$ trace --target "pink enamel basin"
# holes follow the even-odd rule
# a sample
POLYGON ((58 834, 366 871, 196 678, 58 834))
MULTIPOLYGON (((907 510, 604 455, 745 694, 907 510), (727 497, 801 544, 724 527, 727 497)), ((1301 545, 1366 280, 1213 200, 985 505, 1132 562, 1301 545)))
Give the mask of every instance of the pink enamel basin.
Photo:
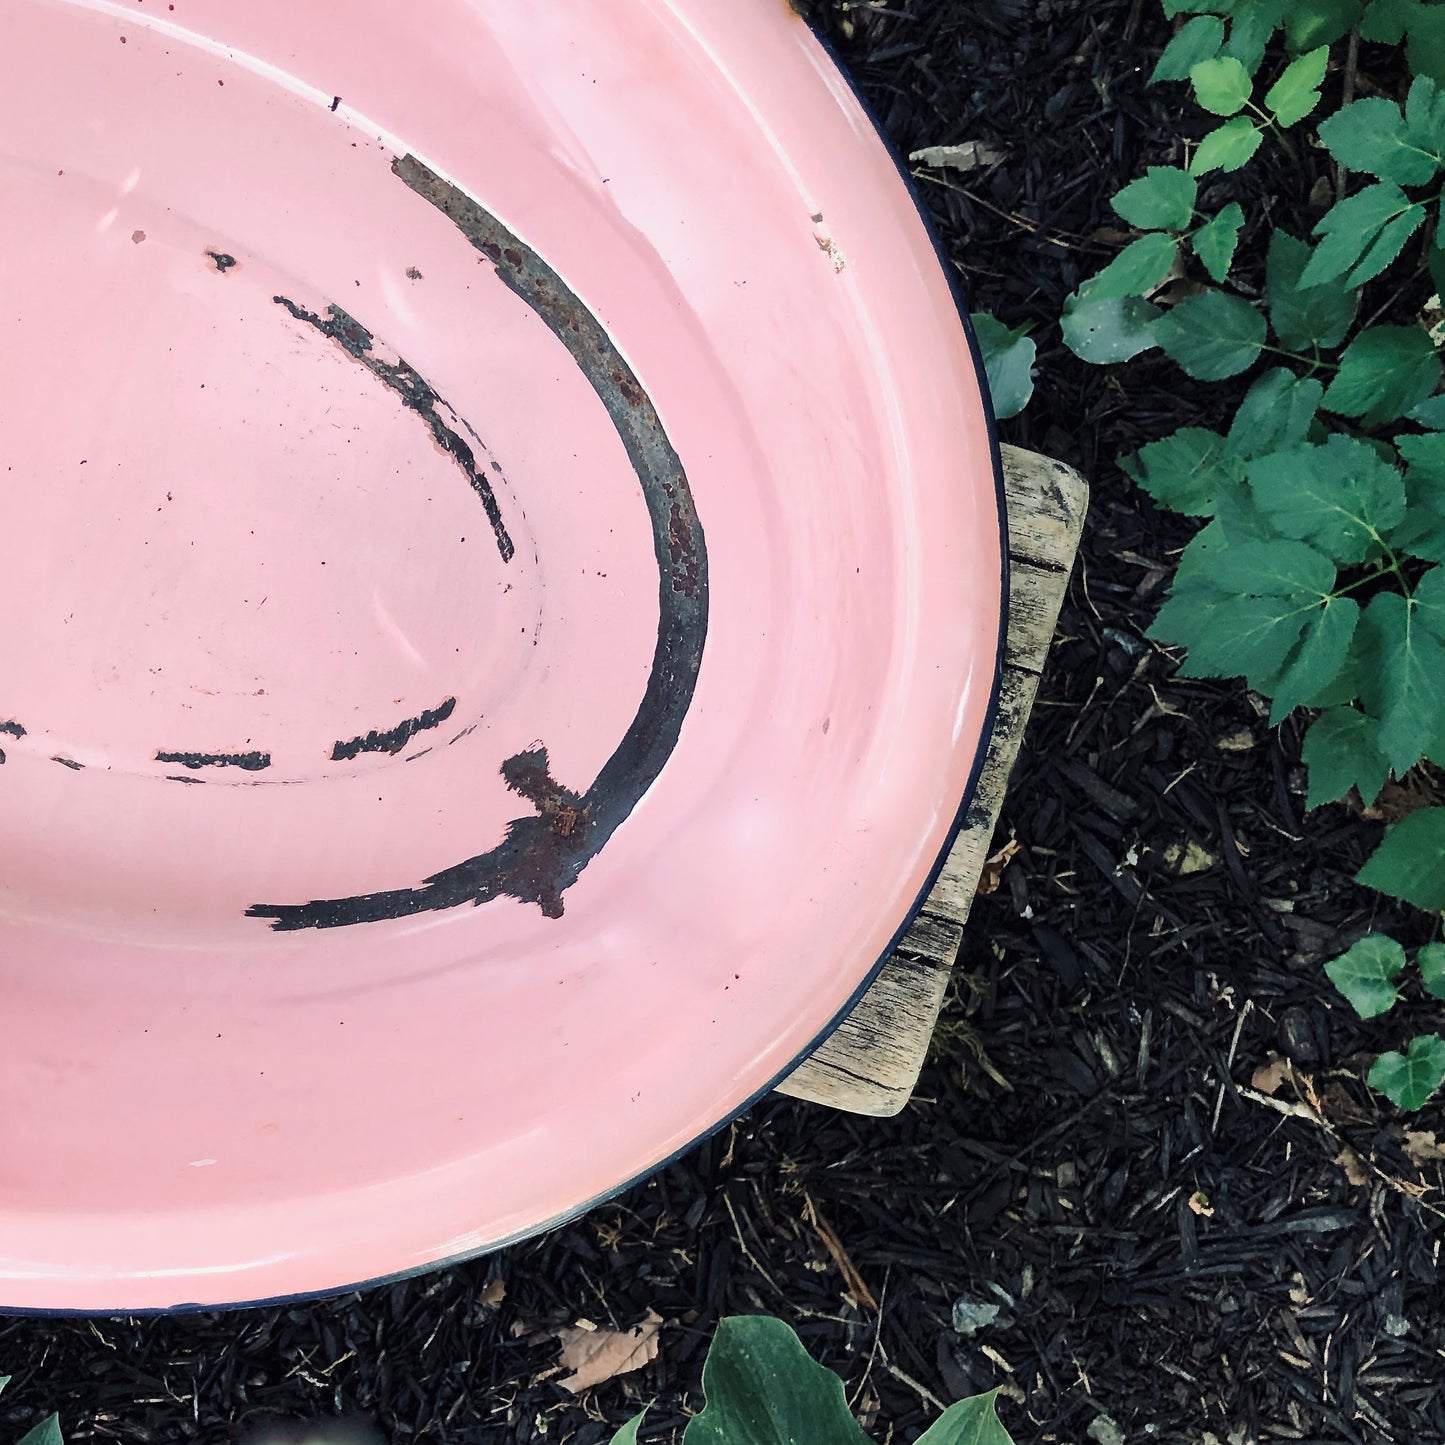
POLYGON ((389 1, 11 0, 0 17, 0 291, 7 344, 0 351, 0 747, 0 1306, 117 1312, 321 1292, 471 1254, 556 1222, 647 1172, 744 1107, 806 1052, 855 997, 927 887, 976 767, 998 670, 1002 565, 995 457, 978 372, 946 278, 897 170, 835 66, 784 0, 433 0, 421 11, 389 1))

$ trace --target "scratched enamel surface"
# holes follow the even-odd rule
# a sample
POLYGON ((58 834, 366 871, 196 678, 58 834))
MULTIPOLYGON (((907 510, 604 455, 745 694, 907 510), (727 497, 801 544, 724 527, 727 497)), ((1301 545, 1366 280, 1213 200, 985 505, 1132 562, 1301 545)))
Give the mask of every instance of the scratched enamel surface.
POLYGON ((423 25, 383 0, 330 8, 199 0, 15 0, 0 18, 0 489, 0 989, 0 1084, 27 1104, 0 1123, 0 1305, 120 1310, 324 1290, 478 1249, 566 1214, 648 1168, 736 1110, 825 1029, 887 946, 945 842, 984 727, 998 637, 999 529, 984 409, 946 282, 891 163, 832 66, 782 0, 640 0, 602 12, 571 0, 437 0, 423 25))

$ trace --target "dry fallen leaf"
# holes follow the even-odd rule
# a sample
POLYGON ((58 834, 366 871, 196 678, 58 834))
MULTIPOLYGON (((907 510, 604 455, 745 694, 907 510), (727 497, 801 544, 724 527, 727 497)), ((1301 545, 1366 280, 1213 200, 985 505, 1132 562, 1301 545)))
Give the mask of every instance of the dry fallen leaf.
POLYGON ((1337 1156, 1335 1162, 1341 1165, 1350 1184, 1356 1186, 1365 1186, 1370 1182, 1368 1171, 1362 1158, 1351 1146, 1344 1145, 1337 1156))
POLYGON ((1266 1095, 1272 1095, 1278 1090, 1289 1076, 1292 1066, 1289 1060, 1272 1053, 1267 1062, 1256 1069, 1251 1079, 1251 1087, 1266 1095))
POLYGON ((1405 1130, 1404 1145, 1405 1151, 1411 1162, 1418 1166, 1445 1160, 1445 1146, 1440 1143, 1434 1133, 1426 1131, 1405 1130))
POLYGON ((1003 871, 1019 850, 1019 844, 1012 839, 986 860, 981 871, 976 891, 980 895, 988 895, 998 890, 1003 871))
POLYGON ((657 1357, 659 1346, 658 1336, 663 1320, 650 1308, 644 1320, 631 1330, 621 1331, 600 1328, 588 1322, 547 1330, 562 1344, 558 1363, 572 1372, 557 1383, 574 1394, 619 1375, 640 1369, 657 1357))
POLYGON ((506 1285, 504 1279, 497 1277, 487 1282, 479 1292, 478 1299, 483 1305, 494 1306, 499 1305, 506 1297, 506 1285))
POLYGON ((1210 1218, 1214 1216, 1214 1209, 1204 1191, 1197 1191, 1190 1196, 1187 1202, 1190 1210, 1201 1217, 1210 1218))
POLYGON ((1002 149, 980 142, 970 141, 959 144, 927 147, 911 153, 909 158, 912 163, 935 168, 948 168, 959 171, 966 171, 998 163, 1004 159, 1006 154, 1002 149))

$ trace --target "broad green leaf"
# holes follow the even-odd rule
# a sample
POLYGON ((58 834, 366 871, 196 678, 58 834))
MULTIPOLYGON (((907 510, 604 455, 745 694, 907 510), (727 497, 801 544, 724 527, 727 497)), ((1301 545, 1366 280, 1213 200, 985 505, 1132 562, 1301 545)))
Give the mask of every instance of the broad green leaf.
POLYGON ((1423 945, 1417 953, 1417 963, 1420 971, 1422 984, 1426 991, 1434 997, 1445 1000, 1445 944, 1437 942, 1423 945))
POLYGON ((1111 206, 1123 219, 1136 228, 1182 231, 1190 225, 1197 196, 1197 181, 1185 171, 1171 167, 1149 167, 1144 176, 1125 186, 1111 199, 1111 206))
POLYGON ((1423 73, 1414 79, 1407 96, 1405 108, 1408 141, 1434 157, 1438 161, 1445 163, 1445 95, 1435 81, 1423 73))
POLYGON ((1436 566, 1428 570, 1417 580, 1411 594, 1415 613, 1420 625, 1440 640, 1445 641, 1445 567, 1436 566))
POLYGON ((1218 380, 1239 374, 1251 365, 1265 344, 1266 330, 1264 318, 1247 300, 1218 291, 1207 291, 1181 301, 1158 321, 1153 330, 1156 341, 1191 377, 1203 380, 1218 380))
POLYGON ((1302 759, 1308 770, 1307 808, 1312 809, 1342 797, 1356 786, 1366 806, 1374 802, 1388 775, 1389 767, 1377 744, 1377 723, 1355 707, 1336 706, 1322 713, 1309 728, 1302 747, 1302 759))
POLYGON ((1244 213, 1238 202, 1230 202, 1212 219, 1190 237, 1190 244, 1214 281, 1221 283, 1225 280, 1237 245, 1239 234, 1244 222, 1244 213))
POLYGON ((1313 543, 1339 563, 1362 562, 1381 533, 1393 526, 1404 516, 1405 500, 1401 476, 1362 441, 1334 435, 1322 446, 1304 446, 1260 456, 1248 463, 1246 473, 1255 502, 1281 533, 1313 543))
POLYGON ((1431 394, 1441 380, 1441 364, 1428 334, 1416 327, 1378 326, 1358 334, 1340 356, 1339 369, 1321 400, 1323 408, 1348 416, 1361 416, 1365 426, 1379 425, 1404 415, 1431 394))
POLYGON ((1200 15, 1186 22, 1165 47, 1149 78, 1150 85, 1163 81, 1179 81, 1186 80, 1192 67, 1202 61, 1214 57, 1219 51, 1224 39, 1224 22, 1215 15, 1200 15))
POLYGON ((1445 502, 1445 433, 1415 435, 1403 434, 1393 439, 1399 455, 1407 464, 1405 475, 1406 495, 1412 505, 1420 504, 1434 506, 1445 502))
POLYGON ((975 313, 970 318, 982 357, 994 413, 999 420, 1016 416, 1027 404, 1033 392, 1032 368, 1036 352, 1035 342, 1025 334, 1026 328, 1011 330, 987 313, 975 313))
POLYGON ((1230 120, 1202 137, 1188 168, 1190 175, 1197 177, 1217 169, 1228 172, 1240 169, 1252 158, 1262 142, 1262 131, 1249 117, 1240 116, 1230 120))
POLYGON ((1275 538, 1232 546, 1216 558, 1210 581, 1215 588, 1244 595, 1276 597, 1301 600, 1309 604, 1319 604, 1331 594, 1336 578, 1336 568, 1324 554, 1306 543, 1275 538))
POLYGON ((1445 85, 1445 11, 1436 5, 1415 5, 1411 10, 1407 28, 1406 56, 1410 70, 1416 75, 1430 78, 1438 85, 1445 85))
POLYGON ((53 1414, 33 1428, 22 1437, 17 1445, 64 1445, 58 1414, 53 1414))
POLYGON ((1063 340, 1075 354, 1085 361, 1098 364, 1108 364, 1126 360, 1158 344, 1153 335, 1153 328, 1162 313, 1159 308, 1139 297, 1110 297, 1097 299, 1077 293, 1066 305, 1061 321, 1063 340))
POLYGON ((1190 70, 1189 77, 1197 102, 1204 109, 1214 114, 1227 117, 1236 114, 1248 101, 1252 88, 1250 74, 1239 61, 1228 55, 1199 62, 1190 70))
POLYGON ((1311 247, 1282 230, 1276 230, 1271 238, 1266 263, 1266 281, 1270 320, 1276 335, 1284 346, 1298 350, 1306 350, 1314 346, 1329 348, 1338 345, 1353 322, 1358 303, 1358 291, 1337 285, 1302 287, 1299 280, 1312 256, 1311 247))
POLYGON ((792 1329, 784 1322, 765 1315, 722 1318, 703 1366, 704 1409, 686 1424, 683 1445, 818 1445, 870 1445, 848 1408, 841 1379, 811 1359, 792 1329))
POLYGON ((1357 942, 1344 954, 1325 964, 1325 972, 1339 992, 1343 995, 1362 1019, 1369 1019, 1388 1011, 1398 1000, 1397 982, 1406 965, 1406 955, 1400 944, 1382 934, 1368 934, 1357 942))
POLYGON ((1314 234, 1323 237, 1300 276, 1300 286, 1317 286, 1351 272, 1367 249, 1389 223, 1403 216, 1411 218, 1412 228, 1424 220, 1424 205, 1412 203, 1399 186, 1391 182, 1378 182, 1333 205, 1314 227, 1314 234))
POLYGON ((1212 514, 1220 491, 1237 487, 1243 479, 1243 464, 1217 433, 1201 428, 1184 428, 1157 442, 1147 444, 1138 452, 1132 476, 1160 505, 1188 515, 1207 516, 1212 514))
POLYGON ((1434 430, 1445 430, 1445 393, 1428 398, 1410 411, 1407 415, 1407 419, 1415 422, 1424 427, 1434 430))
POLYGON ((1252 77, 1262 60, 1269 40, 1283 20, 1285 0, 1255 0, 1234 8, 1228 36, 1222 52, 1239 60, 1252 77))
POLYGON ((1369 0, 1359 26, 1361 39, 1393 46, 1400 44, 1404 37, 1407 16, 1418 0, 1369 0))
POLYGON ((1338 678, 1345 663, 1360 616, 1359 606, 1351 597, 1331 597, 1321 604, 1309 618, 1299 648, 1288 663, 1275 687, 1270 717, 1271 725, 1276 725, 1298 706, 1314 704, 1317 697, 1338 678))
POLYGON ((1312 112, 1321 99, 1319 88, 1325 74, 1328 57, 1328 45, 1322 45, 1294 59, 1266 94, 1264 103, 1280 126, 1292 126, 1312 112))
POLYGON ((1011 1438, 999 1420, 995 1409, 997 1390, 952 1404, 938 1419, 918 1437, 914 1445, 1013 1445, 1011 1438))
POLYGON ((1357 882, 1428 911, 1445 910, 1445 807, 1427 807, 1409 813, 1387 832, 1382 843, 1357 875, 1357 882))
POLYGON ((1342 166, 1402 185, 1420 185, 1428 181, 1439 167, 1440 156, 1421 149, 1418 143, 1407 138, 1407 123, 1399 106, 1382 98, 1371 97, 1353 102, 1324 120, 1319 127, 1319 137, 1342 166))
POLYGON ((1106 267, 1090 280, 1090 299, 1132 296, 1142 296, 1156 288, 1164 279, 1177 256, 1178 240, 1169 232, 1155 231, 1146 234, 1131 243, 1106 267))
POLYGON ((1346 35, 1357 24, 1363 9, 1363 0, 1294 0, 1285 7, 1284 20, 1287 46, 1291 51, 1298 52, 1330 44, 1346 35))
POLYGON ((1361 696, 1368 710, 1379 719, 1378 744, 1398 777, 1421 758, 1445 706, 1445 646, 1420 620, 1414 607, 1396 592, 1380 592, 1370 601, 1361 620, 1361 654, 1364 665, 1361 696))
POLYGON ((1434 1035, 1420 1035, 1411 1040, 1404 1055, 1393 1051, 1380 1054, 1367 1076, 1368 1084, 1404 1111, 1418 1110, 1445 1080, 1445 1041, 1434 1035))
POLYGON ((1287 450, 1303 443, 1322 396, 1323 386, 1315 379, 1298 377, 1284 368, 1278 367, 1264 372, 1254 381, 1235 414, 1228 435, 1229 449, 1241 457, 1249 457, 1265 452, 1287 450))
POLYGON ((1245 676, 1253 687, 1266 688, 1295 647, 1310 614, 1334 582, 1334 569, 1327 558, 1303 544, 1275 539, 1220 549, 1207 572, 1176 580, 1172 593, 1149 630, 1150 637, 1186 646, 1188 653, 1180 671, 1187 676, 1245 676))
POLYGON ((1359 286, 1379 275, 1393 263, 1410 237, 1423 223, 1425 212, 1423 204, 1417 204, 1387 223, 1365 249, 1359 261, 1349 272, 1345 283, 1350 286, 1359 286))
POLYGON ((1426 505, 1412 503, 1402 521, 1384 537, 1390 549, 1432 562, 1445 563, 1445 517, 1426 505))
POLYGON ((638 1432, 646 1413, 645 1409, 627 1421, 612 1437, 610 1445, 637 1445, 638 1439, 638 1432))

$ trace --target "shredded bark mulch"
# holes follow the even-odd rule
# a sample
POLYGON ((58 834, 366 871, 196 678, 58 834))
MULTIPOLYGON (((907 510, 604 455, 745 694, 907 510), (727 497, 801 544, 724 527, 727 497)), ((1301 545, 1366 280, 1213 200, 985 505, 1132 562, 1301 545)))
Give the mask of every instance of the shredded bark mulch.
MULTIPOLYGON (((701 1364, 717 1318, 734 1311, 779 1313, 844 1380, 850 1400, 879 1439, 912 1440, 952 1398, 994 1387, 1015 1440, 1174 1445, 1445 1441, 1445 1298, 1440 1287, 1442 1109, 1399 1118, 1361 1082, 1372 1055, 1439 1021, 1426 1001, 1362 1026, 1324 980, 1321 963, 1373 926, 1418 943, 1423 924, 1351 882, 1381 826, 1338 804, 1305 817, 1297 722, 1275 733, 1243 687, 1176 678, 1176 657, 1144 638, 1189 529, 1128 486, 1113 459, 1183 424, 1221 425, 1241 389, 1192 383, 1156 355, 1108 371, 1079 364, 1057 339, 1062 299, 1119 249, 1109 195, 1205 129, 1176 86, 1144 86, 1168 30, 1156 0, 817 0, 809 7, 900 150, 981 140, 1005 153, 991 168, 921 173, 918 186, 980 309, 1036 326, 1039 396, 1003 436, 1071 463, 1091 481, 1094 505, 1051 662, 1000 825, 1022 845, 994 895, 979 901, 931 1061, 912 1104, 897 1120, 871 1121, 773 1099, 623 1198, 548 1236, 458 1268, 321 1303, 144 1320, 14 1319, 0 1322, 0 1369, 16 1377, 0 1403, 0 1429, 12 1438, 56 1408, 68 1440, 302 1439, 298 1422, 348 1420, 386 1440, 600 1442, 646 1403, 645 1441, 674 1440, 700 1401, 701 1364), (540 1325, 636 1325, 652 1309, 665 1319, 654 1363, 571 1397, 540 1325)), ((1305 231, 1320 160, 1270 162, 1206 189, 1209 208, 1235 196, 1305 231)), ((1244 270, 1262 265, 1263 235, 1245 232, 1244 270)))

